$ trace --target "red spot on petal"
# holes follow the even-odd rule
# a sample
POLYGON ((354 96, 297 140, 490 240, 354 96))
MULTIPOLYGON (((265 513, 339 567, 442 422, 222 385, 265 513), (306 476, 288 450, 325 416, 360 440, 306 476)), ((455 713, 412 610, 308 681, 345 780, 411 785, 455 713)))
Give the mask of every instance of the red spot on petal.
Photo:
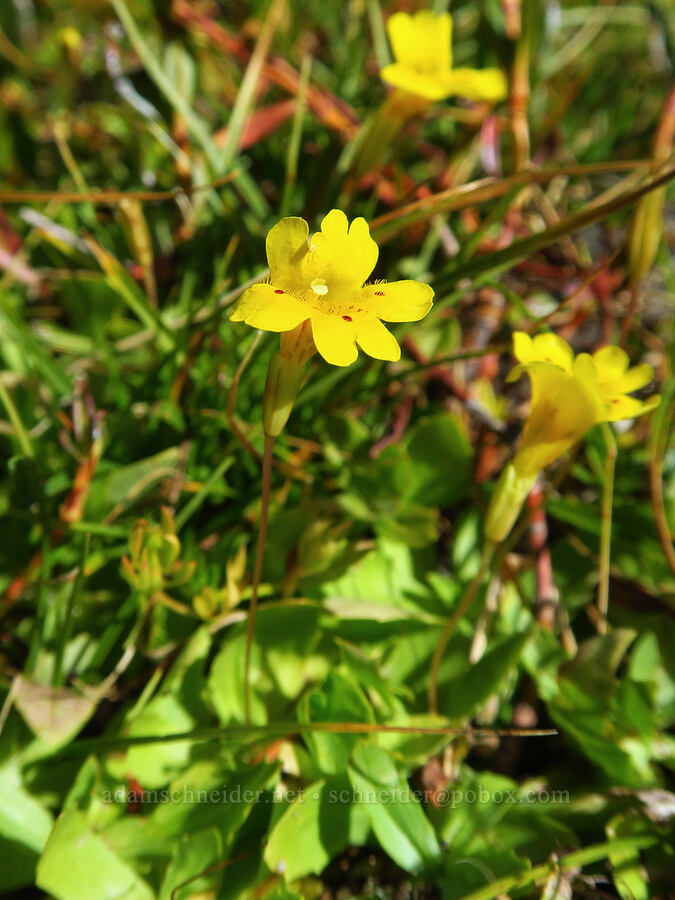
POLYGON ((385 295, 383 291, 376 291, 374 292, 376 296, 383 296, 385 295))
POLYGON ((284 291, 281 289, 275 289, 275 294, 284 294, 284 291))
POLYGON ((352 322, 352 317, 351 317, 347 315, 343 315, 342 317, 344 321, 352 322))

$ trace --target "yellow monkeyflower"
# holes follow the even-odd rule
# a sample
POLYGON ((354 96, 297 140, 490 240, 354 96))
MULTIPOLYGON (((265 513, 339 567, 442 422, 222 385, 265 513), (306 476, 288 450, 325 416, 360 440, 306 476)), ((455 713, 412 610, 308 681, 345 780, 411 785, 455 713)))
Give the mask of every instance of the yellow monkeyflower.
POLYGON ((304 219, 297 217, 284 218, 271 229, 267 237, 266 248, 270 274, 269 282, 256 284, 246 290, 236 303, 230 316, 231 322, 243 321, 255 328, 276 332, 309 331, 304 323, 311 323, 311 337, 317 350, 326 361, 336 366, 349 366, 358 356, 357 343, 366 354, 377 359, 395 361, 400 358, 400 346, 382 322, 406 322, 421 320, 431 308, 433 293, 431 286, 412 280, 366 283, 378 259, 378 246, 370 235, 368 224, 363 218, 355 218, 350 225, 343 211, 334 209, 323 219, 320 230, 309 239, 309 227, 304 219))
POLYGON ((508 535, 539 472, 583 438, 594 425, 631 418, 647 413, 658 405, 661 397, 654 395, 644 402, 627 395, 631 392, 640 389, 652 380, 654 373, 651 366, 643 364, 630 368, 628 355, 618 347, 606 346, 592 355, 582 353, 575 358, 572 349, 564 340, 553 334, 542 334, 534 338, 518 331, 514 335, 514 354, 519 362, 506 379, 513 382, 526 372, 531 380, 531 407, 515 457, 506 467, 495 489, 487 515, 486 534, 491 541, 499 542, 508 535))
POLYGON ((473 100, 495 102, 504 98, 507 93, 507 85, 505 77, 501 70, 494 68, 479 70, 467 68, 452 68, 451 38, 452 34, 452 19, 449 13, 436 14, 428 10, 422 10, 412 15, 402 12, 394 13, 387 21, 387 29, 395 60, 380 71, 381 78, 389 84, 431 102, 440 100, 452 95, 463 96, 473 100))

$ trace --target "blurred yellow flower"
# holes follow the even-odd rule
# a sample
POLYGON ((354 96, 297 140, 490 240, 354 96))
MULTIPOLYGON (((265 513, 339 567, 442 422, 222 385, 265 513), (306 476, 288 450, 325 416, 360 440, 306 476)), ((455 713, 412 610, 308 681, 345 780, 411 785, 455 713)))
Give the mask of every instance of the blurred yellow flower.
POLYGON ((437 101, 452 95, 463 96, 473 100, 495 102, 504 98, 507 93, 507 81, 501 70, 494 68, 479 70, 467 68, 452 69, 451 37, 452 33, 452 19, 449 13, 436 14, 428 10, 422 10, 412 15, 402 12, 395 13, 387 20, 387 29, 395 60, 381 70, 381 77, 388 84, 429 101, 437 101))
POLYGON ((654 373, 651 366, 643 364, 630 368, 628 355, 618 347, 606 346, 592 355, 582 353, 575 358, 572 349, 564 340, 553 334, 542 334, 534 338, 517 331, 514 335, 514 354, 519 362, 506 379, 513 382, 526 372, 530 378, 532 391, 530 411, 515 458, 506 467, 495 489, 486 520, 486 534, 492 541, 501 541, 507 536, 538 473, 580 440, 596 424, 631 418, 647 413, 659 404, 660 396, 654 395, 644 402, 626 395, 641 388, 652 380, 654 373))
POLYGON ((358 356, 357 343, 367 355, 378 359, 395 361, 400 358, 400 348, 395 338, 382 323, 421 320, 431 308, 434 292, 429 285, 410 280, 364 284, 378 260, 378 246, 371 237, 366 219, 356 217, 350 225, 343 211, 334 209, 323 219, 320 230, 309 239, 309 226, 303 218, 285 217, 270 230, 265 243, 271 279, 248 288, 237 301, 230 316, 231 322, 243 321, 253 327, 266 331, 308 333, 306 322, 311 323, 311 334, 315 347, 327 362, 340 367, 353 363, 358 356))

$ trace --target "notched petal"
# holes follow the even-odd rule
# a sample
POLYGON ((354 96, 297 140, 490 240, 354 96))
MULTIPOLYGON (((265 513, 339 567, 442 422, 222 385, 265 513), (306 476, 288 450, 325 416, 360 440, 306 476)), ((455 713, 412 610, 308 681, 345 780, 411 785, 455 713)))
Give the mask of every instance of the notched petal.
POLYGON ((309 226, 305 220, 299 217, 286 217, 274 225, 268 233, 266 241, 266 250, 268 263, 270 270, 270 281, 287 289, 292 289, 298 285, 293 283, 297 280, 297 270, 308 251, 309 226))

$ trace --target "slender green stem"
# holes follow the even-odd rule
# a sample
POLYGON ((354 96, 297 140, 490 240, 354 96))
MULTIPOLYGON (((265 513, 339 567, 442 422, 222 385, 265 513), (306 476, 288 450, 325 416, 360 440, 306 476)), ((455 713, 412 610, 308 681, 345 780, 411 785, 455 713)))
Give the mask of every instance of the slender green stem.
POLYGON ((286 175, 281 203, 280 217, 288 216, 291 206, 291 201, 297 178, 298 161, 306 103, 306 97, 311 69, 312 57, 307 55, 303 58, 300 79, 292 128, 288 149, 286 165, 286 175))
POLYGON ((60 757, 76 755, 119 748, 180 742, 227 742, 256 740, 309 733, 352 734, 397 734, 414 735, 461 736, 476 740, 497 737, 550 737, 560 734, 556 729, 502 728, 497 729, 448 726, 416 726, 393 724, 350 722, 314 722, 300 723, 296 721, 271 723, 266 725, 229 725, 225 728, 203 728, 169 734, 84 738, 71 743, 58 751, 60 757))
POLYGON ((206 124, 194 111, 181 92, 177 90, 171 79, 167 76, 158 58, 152 50, 132 16, 124 0, 111 0, 112 5, 128 36, 129 40, 148 73, 170 104, 183 116, 190 130, 203 149, 214 172, 219 173, 220 154, 206 124))
POLYGON ((4 406, 13 428, 15 436, 21 448, 23 455, 30 458, 34 458, 34 453, 30 439, 26 430, 22 422, 10 393, 7 390, 0 378, 0 400, 4 406))
POLYGON ((85 569, 90 545, 90 533, 85 533, 80 564, 72 588, 67 599, 63 619, 60 625, 59 640, 54 669, 53 684, 56 688, 63 684, 63 666, 65 650, 70 638, 72 627, 72 612, 81 591, 84 580, 85 569))
POLYGON ((233 457, 228 457, 223 460, 206 480, 198 492, 188 501, 175 518, 176 531, 179 532, 205 501, 212 487, 221 481, 229 468, 233 465, 234 461, 233 457))
POLYGON ((604 422, 603 433, 606 444, 606 456, 604 470, 604 481, 602 499, 602 520, 598 598, 597 602, 599 617, 598 629, 601 634, 606 634, 608 626, 607 620, 609 604, 609 586, 611 535, 614 478, 617 449, 617 445, 610 426, 604 422))
POLYGON ((525 873, 501 878, 465 896, 461 900, 489 900, 546 878, 558 868, 571 870, 608 858, 610 854, 628 850, 646 849, 658 843, 658 838, 651 835, 639 835, 632 837, 615 840, 590 846, 553 859, 548 862, 532 868, 525 873))
POLYGON ((245 718, 246 724, 250 724, 250 665, 259 587, 263 561, 269 511, 271 475, 274 442, 275 438, 266 434, 265 438, 262 467, 261 511, 251 596, 247 629, 244 670, 244 696, 245 718))
POLYGON ((37 602, 37 608, 34 620, 29 651, 25 669, 28 674, 32 674, 35 668, 38 656, 44 642, 45 621, 47 610, 47 588, 50 572, 51 535, 47 518, 43 509, 43 532, 40 553, 40 571, 37 602))
POLYGON ((430 713, 438 715, 437 691, 439 671, 444 652, 448 643, 455 631, 458 624, 467 612, 473 602, 494 554, 495 546, 492 542, 486 541, 483 550, 479 569, 444 628, 433 656, 430 673, 429 702, 430 713))
POLYGON ((256 44, 250 58, 231 113, 224 146, 220 152, 218 163, 218 171, 228 171, 237 155, 239 143, 247 117, 254 104, 256 91, 264 63, 276 30, 284 15, 286 8, 285 0, 272 0, 258 36, 256 44))

